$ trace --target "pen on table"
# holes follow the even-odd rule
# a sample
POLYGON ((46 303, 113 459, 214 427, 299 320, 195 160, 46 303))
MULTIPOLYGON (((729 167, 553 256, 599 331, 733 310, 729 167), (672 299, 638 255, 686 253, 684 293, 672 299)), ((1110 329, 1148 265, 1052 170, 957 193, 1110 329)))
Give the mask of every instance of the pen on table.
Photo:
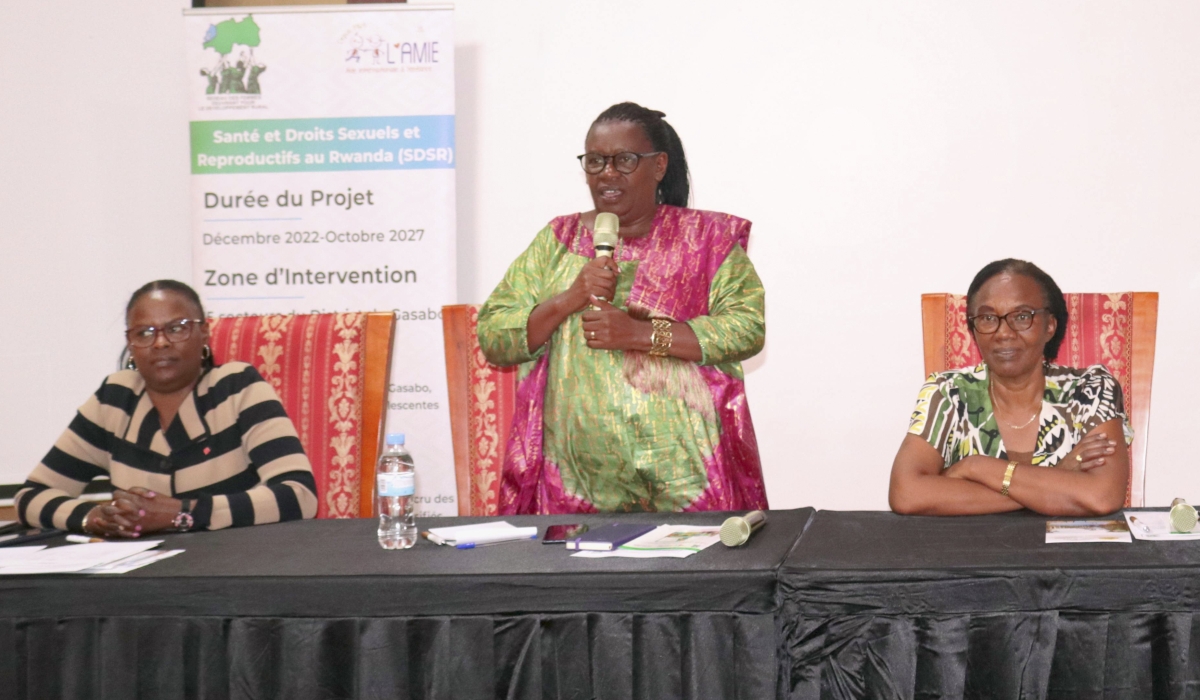
POLYGON ((1148 535, 1152 535, 1154 534, 1150 527, 1142 521, 1138 519, 1134 516, 1130 515, 1129 519, 1131 523, 1136 525, 1142 530, 1144 534, 1148 535))
POLYGON ((65 539, 69 542, 82 544, 87 543, 102 543, 107 541, 101 538, 90 537, 83 535, 70 534, 72 535, 67 535, 65 539))
POLYGON ((487 546, 509 542, 517 542, 526 541, 530 539, 536 539, 536 534, 532 537, 526 538, 491 540, 476 542, 467 542, 454 545, 456 549, 470 549, 485 546, 487 546))

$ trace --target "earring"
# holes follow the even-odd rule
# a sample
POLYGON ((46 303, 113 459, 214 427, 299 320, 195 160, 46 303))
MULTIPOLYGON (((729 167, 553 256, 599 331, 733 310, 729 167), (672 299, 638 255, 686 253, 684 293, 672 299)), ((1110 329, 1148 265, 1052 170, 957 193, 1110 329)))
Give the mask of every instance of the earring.
POLYGON ((131 355, 127 360, 125 364, 125 369, 132 370, 136 370, 137 368, 134 360, 131 355))
POLYGON ((206 361, 212 359, 212 351, 210 346, 207 343, 202 349, 201 355, 202 359, 206 361))

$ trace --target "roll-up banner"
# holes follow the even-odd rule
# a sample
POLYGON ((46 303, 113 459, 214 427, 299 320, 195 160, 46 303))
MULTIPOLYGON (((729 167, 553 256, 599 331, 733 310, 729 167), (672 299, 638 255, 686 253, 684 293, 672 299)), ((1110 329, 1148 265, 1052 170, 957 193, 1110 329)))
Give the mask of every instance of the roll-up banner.
POLYGON ((228 315, 389 310, 396 312, 397 328, 388 398, 387 432, 404 432, 417 467, 418 515, 457 515, 440 309, 454 300, 456 286, 454 41, 451 5, 392 6, 343 6, 185 10, 186 81, 190 102, 193 281, 211 315, 228 315))

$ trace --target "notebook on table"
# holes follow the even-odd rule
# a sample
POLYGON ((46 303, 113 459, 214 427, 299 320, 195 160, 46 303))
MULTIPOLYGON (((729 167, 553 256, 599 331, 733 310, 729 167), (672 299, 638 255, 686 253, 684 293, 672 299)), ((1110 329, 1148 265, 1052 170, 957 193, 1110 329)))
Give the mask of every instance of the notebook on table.
POLYGON ((579 536, 566 541, 566 548, 572 550, 610 551, 634 539, 655 529, 656 525, 611 523, 606 525, 595 527, 579 536))

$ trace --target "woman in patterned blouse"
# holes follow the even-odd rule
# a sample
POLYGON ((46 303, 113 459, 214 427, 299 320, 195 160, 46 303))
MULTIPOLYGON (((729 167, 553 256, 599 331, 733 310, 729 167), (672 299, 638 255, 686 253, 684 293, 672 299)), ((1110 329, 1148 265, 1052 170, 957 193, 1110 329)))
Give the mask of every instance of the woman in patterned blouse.
POLYGON ((920 390, 909 428, 892 467, 889 500, 893 511, 904 514, 959 515, 1004 512, 1026 508, 1049 516, 1110 514, 1124 505, 1129 471, 1128 441, 1133 437, 1124 411, 1121 387, 1101 364, 1079 370, 1052 364, 1067 329, 1068 315, 1064 296, 1052 278, 1032 263, 1007 258, 984 266, 970 285, 967 300, 968 322, 983 361, 979 366, 933 374, 920 390))

